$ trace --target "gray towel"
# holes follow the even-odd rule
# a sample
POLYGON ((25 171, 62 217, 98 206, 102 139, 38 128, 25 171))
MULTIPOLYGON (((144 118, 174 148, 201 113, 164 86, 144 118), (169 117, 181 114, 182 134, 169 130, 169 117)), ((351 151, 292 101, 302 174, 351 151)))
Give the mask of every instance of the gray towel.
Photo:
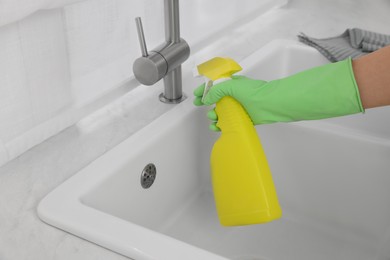
POLYGON ((339 36, 329 38, 321 39, 316 39, 308 36, 302 33, 298 36, 299 40, 304 43, 315 48, 320 52, 328 59, 332 62, 340 61, 345 59, 349 57, 356 58, 379 49, 387 45, 390 45, 390 35, 386 35, 374 32, 364 30, 356 28, 351 29, 347 29, 344 33, 339 36))

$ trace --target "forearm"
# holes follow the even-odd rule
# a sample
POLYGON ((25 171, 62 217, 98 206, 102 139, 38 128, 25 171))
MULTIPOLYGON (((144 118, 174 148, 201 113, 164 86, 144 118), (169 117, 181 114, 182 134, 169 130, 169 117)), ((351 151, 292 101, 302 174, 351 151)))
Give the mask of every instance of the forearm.
POLYGON ((390 105, 390 45, 372 53, 364 56, 353 61, 353 69, 356 81, 358 86, 363 107, 368 108, 390 105))

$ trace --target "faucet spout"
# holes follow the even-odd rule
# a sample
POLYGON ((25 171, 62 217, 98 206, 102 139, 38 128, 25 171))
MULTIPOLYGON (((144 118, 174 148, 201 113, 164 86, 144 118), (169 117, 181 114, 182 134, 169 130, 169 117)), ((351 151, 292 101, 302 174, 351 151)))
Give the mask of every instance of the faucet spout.
POLYGON ((164 0, 165 25, 165 37, 167 42, 178 43, 180 40, 180 25, 179 8, 179 4, 178 0, 164 0))

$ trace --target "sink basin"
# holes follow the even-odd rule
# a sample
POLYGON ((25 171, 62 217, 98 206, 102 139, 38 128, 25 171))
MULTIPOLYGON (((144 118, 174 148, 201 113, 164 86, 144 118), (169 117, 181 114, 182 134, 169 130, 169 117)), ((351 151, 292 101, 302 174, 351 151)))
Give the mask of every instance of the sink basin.
MULTIPOLYGON (((232 259, 236 260, 325 259, 390 259, 390 132, 390 108, 368 110, 365 114, 318 121, 256 126, 268 159, 283 211, 282 219, 267 224, 237 227, 221 227, 217 218, 210 181, 209 157, 212 146, 219 135, 208 130, 208 121, 205 115, 208 108, 192 106, 192 98, 188 98, 96 160, 53 191, 42 200, 38 208, 39 217, 47 223, 133 259, 164 260, 212 260, 232 259), (155 181, 147 190, 140 185, 141 174, 145 166, 151 163, 156 167, 155 181)), ((270 43, 240 63, 245 69, 242 74, 267 80, 278 78, 327 62, 317 51, 293 41, 277 40, 270 43)))

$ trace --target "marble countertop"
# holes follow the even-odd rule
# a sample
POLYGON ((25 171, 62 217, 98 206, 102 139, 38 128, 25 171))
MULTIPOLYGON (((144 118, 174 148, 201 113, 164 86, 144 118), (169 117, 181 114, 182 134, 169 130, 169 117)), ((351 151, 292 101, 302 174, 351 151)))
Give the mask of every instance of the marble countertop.
MULTIPOLYGON (((155 86, 134 90, 85 118, 78 123, 37 146, 0 168, 0 260, 47 259, 97 260, 101 259, 110 260, 129 259, 118 254, 43 223, 37 216, 36 208, 40 200, 52 190, 98 157, 171 108, 170 106, 156 101, 162 86, 155 86), (147 111, 140 111, 136 108, 146 102, 152 102, 147 111), (148 93, 146 100, 139 98, 139 91, 148 93)), ((296 40, 296 35, 301 31, 310 36, 321 38, 339 35, 346 29, 356 27, 388 34, 390 2, 383 0, 368 2, 364 0, 339 0, 325 1, 293 0, 284 7, 272 10, 252 19, 243 21, 241 25, 218 34, 205 45, 194 46, 195 53, 183 68, 184 73, 190 73, 190 67, 196 62, 211 54, 215 56, 220 55, 230 56, 239 61, 273 39, 284 38, 296 40)), ((188 86, 188 90, 196 86, 188 86)))

